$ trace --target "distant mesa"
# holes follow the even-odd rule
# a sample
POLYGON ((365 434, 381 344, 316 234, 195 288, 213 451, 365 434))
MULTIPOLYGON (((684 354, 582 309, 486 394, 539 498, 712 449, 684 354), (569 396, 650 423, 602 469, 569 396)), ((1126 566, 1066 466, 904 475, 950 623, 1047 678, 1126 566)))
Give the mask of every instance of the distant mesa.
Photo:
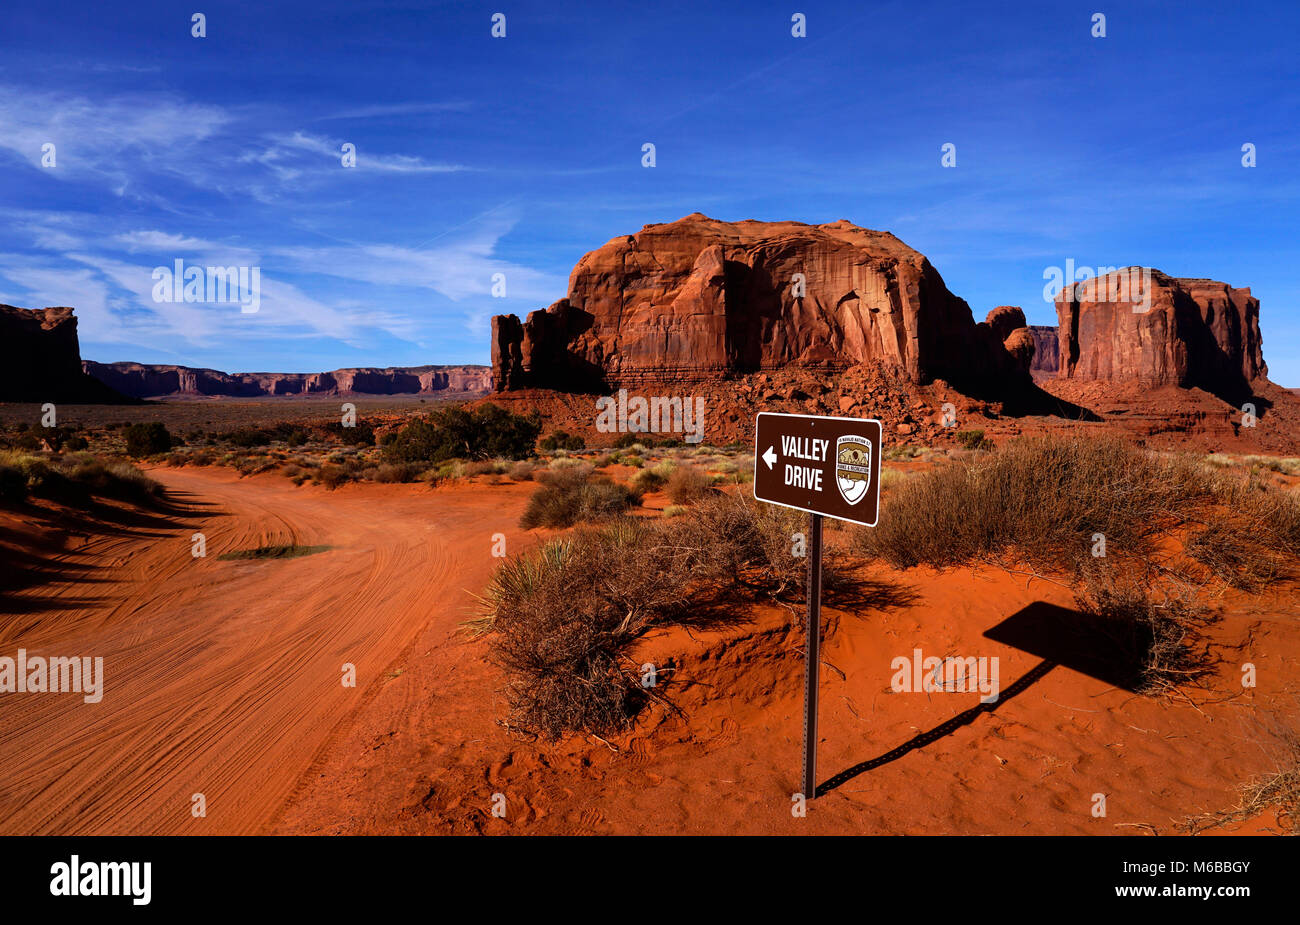
POLYGON ((82 372, 76 321, 71 307, 52 307, 41 309, 27 309, 0 304, 0 401, 26 402, 119 403, 132 400, 82 372))
POLYGON ((230 374, 216 370, 170 365, 154 365, 126 362, 104 364, 81 359, 74 310, 68 306, 31 310, 0 304, 0 402, 126 403, 153 397, 218 396, 241 397, 311 395, 440 395, 461 393, 470 398, 490 390, 490 369, 485 366, 467 365, 340 369, 321 373, 254 373, 230 374))
POLYGON ((467 397, 484 393, 490 389, 490 371, 488 367, 471 365, 370 368, 349 368, 317 373, 268 373, 260 372, 232 374, 212 369, 170 365, 154 365, 129 362, 103 363, 85 361, 81 364, 85 372, 118 391, 136 398, 218 396, 232 397, 366 395, 423 395, 465 393, 467 397))

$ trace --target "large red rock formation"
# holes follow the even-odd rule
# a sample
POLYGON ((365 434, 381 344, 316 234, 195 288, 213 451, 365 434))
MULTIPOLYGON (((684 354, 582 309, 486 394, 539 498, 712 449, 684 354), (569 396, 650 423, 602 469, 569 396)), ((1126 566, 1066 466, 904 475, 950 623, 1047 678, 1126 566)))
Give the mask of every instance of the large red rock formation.
POLYGON ((87 373, 125 394, 140 398, 173 395, 205 395, 243 397, 301 395, 373 394, 382 395, 486 392, 490 387, 490 370, 483 366, 427 366, 403 368, 351 368, 311 374, 297 373, 252 373, 230 374, 216 370, 167 365, 153 365, 125 362, 104 364, 86 360, 82 365, 87 373))
POLYGON ((123 396, 84 374, 81 368, 76 319, 70 307, 53 307, 42 309, 26 309, 0 304, 0 401, 35 402, 112 402, 125 400, 123 396))
POLYGON ((492 360, 495 389, 545 388, 569 391, 627 387, 641 382, 700 381, 787 367, 833 370, 875 361, 898 369, 916 384, 938 379, 983 386, 1017 375, 1016 363, 988 324, 976 325, 966 302, 949 292, 930 261, 889 233, 862 229, 843 220, 818 226, 792 222, 719 222, 696 213, 670 224, 648 225, 636 234, 619 237, 582 257, 570 275, 568 295, 543 311, 534 311, 523 324, 512 314, 492 319, 492 360))
POLYGON ((1130 268, 1066 287, 1055 300, 1059 320, 1060 378, 1083 380, 1132 380, 1151 387, 1166 385, 1198 387, 1231 400, 1250 394, 1253 384, 1267 378, 1259 326, 1259 304, 1248 288, 1238 289, 1213 280, 1172 278, 1157 270, 1130 268))
POLYGON ((1028 330, 1025 316, 1021 308, 1014 306, 998 306, 989 312, 984 323, 991 329, 993 335, 1003 346, 1019 369, 1028 373, 1032 367, 1036 348, 1035 340, 1028 330))

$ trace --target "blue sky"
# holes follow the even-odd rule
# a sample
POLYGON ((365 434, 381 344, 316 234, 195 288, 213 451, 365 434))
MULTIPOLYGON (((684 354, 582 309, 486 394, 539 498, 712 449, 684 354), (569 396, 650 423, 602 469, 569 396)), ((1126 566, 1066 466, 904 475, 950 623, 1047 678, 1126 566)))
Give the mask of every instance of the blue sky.
POLYGON ((851 222, 892 232, 926 255, 980 319, 995 304, 1021 304, 1033 323, 1056 320, 1043 292, 1047 267, 1144 265, 1249 287, 1260 300, 1265 356, 1275 381, 1300 387, 1300 5, 1293 2, 853 3, 353 3, 49 3, 9 5, 0 34, 0 301, 26 306, 70 304, 79 310, 83 357, 251 370, 312 371, 343 366, 487 362, 490 315, 538 309, 563 296, 573 263, 612 237, 698 211, 717 218, 851 222), (175 261, 261 267, 262 308, 154 302, 152 269, 175 261), (792 13, 806 14, 808 38, 791 37, 792 13), (207 37, 190 36, 193 10, 206 14, 207 37), (492 13, 506 14, 506 38, 490 37, 492 13), (657 166, 641 167, 641 145, 656 144, 657 166), (356 145, 357 167, 341 166, 341 144, 356 145), (940 167, 943 144, 956 145, 957 167, 940 167), (1089 34, 1096 11, 1106 14, 1106 38, 1089 34), (493 273, 505 274, 506 299, 491 296, 493 273), (1257 167, 1241 166, 1244 143, 1256 145, 1257 167), (55 167, 41 166, 44 143, 55 143, 55 167))

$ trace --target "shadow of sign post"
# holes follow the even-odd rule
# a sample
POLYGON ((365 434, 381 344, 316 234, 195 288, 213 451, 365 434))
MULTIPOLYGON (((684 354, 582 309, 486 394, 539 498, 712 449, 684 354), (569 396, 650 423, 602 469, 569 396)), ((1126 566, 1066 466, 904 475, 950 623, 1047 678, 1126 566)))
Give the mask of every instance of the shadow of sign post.
POLYGON ((822 558, 823 517, 830 517, 874 528, 878 518, 883 427, 878 420, 768 413, 760 413, 756 417, 753 491, 755 499, 806 512, 810 515, 807 542, 807 605, 804 734, 802 792, 806 799, 816 799, 817 706, 821 632, 822 558))
POLYGON ((866 773, 943 739, 974 723, 980 717, 994 713, 1056 668, 1068 669, 1113 687, 1135 693, 1140 690, 1144 661, 1143 653, 1150 640, 1141 627, 1134 627, 1131 622, 1109 619, 1042 601, 1033 602, 983 633, 984 637, 1038 658, 1039 662, 1013 683, 1000 691, 996 701, 982 702, 892 748, 833 775, 815 789, 823 795, 866 773))

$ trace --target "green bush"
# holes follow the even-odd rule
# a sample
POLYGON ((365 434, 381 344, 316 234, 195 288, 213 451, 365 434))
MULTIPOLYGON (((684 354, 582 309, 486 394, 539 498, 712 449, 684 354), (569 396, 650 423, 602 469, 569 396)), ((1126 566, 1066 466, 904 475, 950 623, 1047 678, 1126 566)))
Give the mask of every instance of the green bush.
POLYGON ((540 417, 515 415, 496 405, 488 404, 476 409, 454 408, 442 409, 414 421, 386 436, 382 452, 386 461, 434 463, 457 458, 476 460, 496 458, 518 460, 532 456, 541 427, 540 417))
POLYGON ((630 481, 630 485, 643 492, 654 492, 660 490, 666 483, 668 479, 666 474, 662 470, 662 465, 649 468, 644 468, 634 473, 630 481))
POLYGON ((325 425, 325 430, 331 435, 347 445, 366 446, 371 446, 377 443, 373 426, 369 423, 361 422, 347 428, 340 422, 336 421, 325 425))
POLYGON ((969 450, 989 450, 993 449, 995 445, 990 441, 985 438, 985 432, 981 430, 956 431, 955 437, 960 444, 965 448, 969 450))
POLYGON ((221 435, 221 439, 226 443, 243 448, 252 448, 269 444, 273 438, 271 434, 261 429, 245 427, 232 430, 221 435))
POLYGON ((542 483, 531 497, 520 521, 521 526, 528 530, 537 527, 569 527, 579 522, 606 520, 622 514, 632 507, 640 504, 640 493, 621 483, 615 482, 604 476, 594 476, 584 467, 568 467, 561 469, 537 473, 536 478, 542 483))
POLYGON ((132 456, 141 457, 167 452, 172 448, 172 438, 165 425, 160 422, 141 422, 128 425, 123 431, 127 453, 132 456))
POLYGON ((538 441, 538 449, 548 452, 558 450, 577 451, 585 448, 585 441, 579 436, 570 434, 563 430, 558 430, 538 441))

